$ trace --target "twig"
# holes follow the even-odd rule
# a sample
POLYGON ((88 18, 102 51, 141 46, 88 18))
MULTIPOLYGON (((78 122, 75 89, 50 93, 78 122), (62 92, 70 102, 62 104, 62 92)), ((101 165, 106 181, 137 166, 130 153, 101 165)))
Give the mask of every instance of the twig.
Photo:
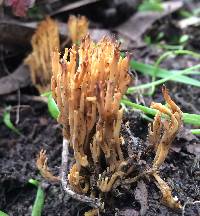
POLYGON ((68 171, 67 166, 68 168, 68 161, 69 151, 68 149, 69 141, 63 138, 63 144, 62 157, 61 174, 61 183, 63 188, 65 192, 71 196, 73 198, 81 202, 87 203, 89 205, 94 208, 102 208, 103 206, 103 205, 99 199, 95 198, 91 198, 87 196, 78 194, 73 191, 69 188, 67 179, 68 171))

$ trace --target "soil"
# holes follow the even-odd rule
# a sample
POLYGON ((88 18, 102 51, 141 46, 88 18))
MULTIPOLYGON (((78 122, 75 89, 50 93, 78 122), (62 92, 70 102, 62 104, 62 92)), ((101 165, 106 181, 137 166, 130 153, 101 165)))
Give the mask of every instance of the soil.
MULTIPOLYGON (((61 161, 62 143, 62 127, 50 115, 46 104, 33 96, 38 95, 38 93, 34 87, 29 86, 16 92, 0 97, 0 114, 2 117, 5 106, 12 105, 11 120, 20 131, 21 135, 16 134, 0 122, 0 208, 10 216, 26 216, 31 215, 33 204, 36 196, 37 188, 28 182, 30 178, 36 179, 40 182, 42 187, 45 192, 45 202, 42 215, 47 216, 70 216, 83 215, 90 207, 73 199, 64 193, 60 184, 51 184, 43 179, 37 169, 35 164, 37 155, 41 149, 46 149, 48 157, 48 165, 55 175, 59 175, 61 161)), ((152 216, 200 216, 200 204, 193 201, 200 201, 200 137, 191 134, 189 130, 191 126, 184 125, 174 141, 167 158, 160 170, 160 175, 168 184, 173 190, 173 195, 178 197, 182 205, 186 204, 184 210, 173 210, 165 206, 162 202, 162 196, 153 179, 145 177, 130 186, 123 186, 113 190, 105 196, 110 197, 110 202, 105 203, 105 212, 100 215, 109 216, 137 216, 141 215, 152 216)), ((148 131, 148 122, 139 112, 128 109, 124 114, 121 134, 124 138, 124 143, 123 148, 125 153, 131 152, 137 155, 141 154, 143 155, 138 168, 141 172, 144 165, 151 167, 154 156, 154 153, 150 150, 147 137, 148 131), (130 132, 127 131, 127 122, 129 122, 130 132)), ((200 114, 200 88, 179 84, 172 82, 167 82, 167 86, 170 90, 170 94, 184 112, 200 114)), ((107 27, 110 20, 109 27, 118 25, 126 18, 135 12, 135 8, 126 5, 123 11, 119 5, 114 5, 112 4, 105 5, 95 10, 98 15, 93 21, 96 22, 103 21, 99 24, 93 23, 94 26, 107 27), (129 9, 125 17, 124 15, 127 6, 129 9)), ((145 47, 134 50, 134 58, 142 62, 153 63, 161 53, 159 47, 145 46, 145 47)), ((176 60, 166 60, 161 66, 165 68, 182 69, 198 63, 197 60, 190 57, 182 56, 174 58, 176 60)), ((143 95, 139 92, 130 96, 131 100, 135 100, 149 106, 151 101, 164 102, 161 93, 161 88, 158 87, 154 95, 150 96, 143 95)), ((13 55, 11 59, 7 58, 5 65, 0 65, 0 69, 4 72, 0 76, 0 78, 16 68, 26 55, 25 51, 21 51, 20 56, 13 55), (5 71, 7 67, 9 71, 5 71)), ((169 32, 172 27, 168 25, 172 18, 165 20, 167 24, 162 26, 158 23, 147 33, 154 37, 154 28, 158 29, 162 27, 165 31, 169 32)), ((137 84, 142 83, 149 82, 149 77, 138 74, 138 79, 137 84)), ((198 43, 198 38, 192 38, 188 45, 199 50, 199 46, 194 45, 198 43)), ((93 19, 91 12, 94 8, 91 6, 86 12, 79 10, 80 13, 87 14, 93 19)), ((199 35, 199 28, 194 28, 195 35, 199 35)), ((193 78, 199 79, 196 74, 193 78)))

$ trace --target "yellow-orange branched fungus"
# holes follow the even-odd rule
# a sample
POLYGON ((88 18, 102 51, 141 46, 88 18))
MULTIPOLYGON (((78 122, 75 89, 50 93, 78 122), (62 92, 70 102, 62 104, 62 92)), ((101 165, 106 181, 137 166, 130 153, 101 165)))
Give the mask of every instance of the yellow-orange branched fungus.
POLYGON ((68 22, 68 26, 69 34, 74 45, 75 44, 80 43, 81 40, 87 35, 89 30, 88 31, 89 22, 85 16, 78 16, 78 17, 71 15, 69 18, 68 22))
POLYGON ((60 54, 57 52, 53 52, 52 65, 53 74, 52 79, 52 90, 53 96, 56 101, 60 111, 60 115, 58 120, 63 126, 64 137, 68 140, 74 151, 75 162, 70 171, 68 178, 72 188, 79 193, 87 193, 95 185, 90 185, 90 173, 96 173, 99 179, 95 186, 102 192, 107 192, 111 190, 114 183, 117 179, 125 175, 121 168, 126 164, 121 148, 121 143, 120 130, 123 111, 120 107, 120 101, 123 95, 126 91, 131 81, 131 78, 128 72, 129 66, 129 61, 128 57, 123 58, 120 56, 119 45, 108 38, 104 38, 96 44, 87 36, 82 41, 78 50, 74 45, 71 50, 66 49, 63 58, 60 59, 60 54))
POLYGON ((44 150, 42 149, 38 155, 37 158, 36 165, 42 176, 50 181, 58 181, 61 179, 58 177, 53 175, 49 169, 49 167, 47 165, 47 161, 48 159, 46 155, 46 150, 44 150))
MULTIPOLYGON (((124 156, 125 151, 122 151, 122 145, 123 139, 120 135, 121 123, 123 114, 123 110, 120 106, 120 102, 128 87, 131 81, 131 77, 129 73, 129 58, 120 56, 119 44, 106 37, 104 37, 99 43, 94 43, 89 36, 85 36, 78 47, 75 43, 71 49, 66 49, 62 58, 59 52, 55 50, 52 55, 52 73, 51 84, 52 94, 57 104, 60 111, 58 121, 63 127, 64 143, 69 145, 73 149, 75 162, 71 167, 66 181, 66 174, 61 176, 62 183, 69 183, 71 187, 69 192, 81 200, 83 196, 88 202, 95 203, 90 199, 102 197, 103 193, 107 193, 121 184, 129 184, 134 182, 146 175, 151 175, 156 183, 162 194, 164 203, 172 208, 180 208, 182 207, 177 198, 172 196, 172 190, 168 185, 159 175, 159 168, 164 162, 168 154, 171 144, 179 130, 182 124, 182 113, 180 109, 170 97, 167 89, 163 87, 162 92, 167 105, 166 107, 159 103, 152 103, 151 108, 158 110, 153 122, 149 129, 149 140, 155 152, 155 157, 153 163, 152 168, 146 167, 134 168, 139 158, 132 155, 124 156)), ((37 165, 40 170, 41 174, 47 178, 58 180, 50 172, 47 166, 46 151, 41 151, 37 160, 37 165)), ((98 212, 97 207, 102 205, 93 205, 94 209, 87 214, 94 215, 98 212)), ((64 162, 63 155, 67 162, 67 154, 63 151, 62 159, 64 162)), ((74 42, 81 39, 74 36, 74 42)), ((77 28, 77 24, 73 24, 77 28)))
POLYGON ((33 36, 31 41, 32 47, 32 53, 25 59, 25 63, 29 66, 31 72, 31 76, 32 82, 36 87, 39 91, 41 93, 43 93, 47 91, 50 91, 50 85, 52 73, 51 64, 51 55, 54 49, 59 49, 60 44, 59 39, 59 32, 57 23, 55 21, 48 17, 48 18, 40 23, 35 34, 33 36))
POLYGON ((164 161, 168 154, 171 144, 178 132, 182 124, 182 113, 179 107, 174 103, 169 95, 168 90, 167 90, 164 85, 162 91, 165 100, 167 104, 167 107, 159 103, 152 103, 150 107, 159 110, 154 119, 154 121, 150 128, 149 133, 149 138, 150 142, 154 147, 156 154, 153 165, 154 168, 159 168, 164 161), (162 122, 161 116, 163 114, 167 116, 162 122))
POLYGON ((153 170, 154 170, 152 174, 157 183, 158 186, 163 196, 163 202, 167 205, 172 208, 180 208, 182 207, 177 197, 173 197, 171 189, 165 181, 161 178, 157 172, 159 168, 165 160, 168 154, 171 144, 178 132, 182 124, 182 113, 180 109, 174 102, 169 95, 168 90, 163 86, 162 90, 164 98, 167 104, 167 107, 159 103, 152 103, 151 108, 159 110, 154 119, 154 121, 150 128, 149 133, 149 140, 153 147, 156 153, 153 164, 153 170), (165 117, 162 121, 162 115, 165 115, 165 117))

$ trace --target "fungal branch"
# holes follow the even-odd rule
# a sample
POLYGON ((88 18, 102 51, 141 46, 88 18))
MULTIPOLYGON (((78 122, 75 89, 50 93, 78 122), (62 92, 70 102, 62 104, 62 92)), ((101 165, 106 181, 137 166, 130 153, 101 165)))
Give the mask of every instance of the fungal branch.
POLYGON ((70 15, 67 25, 68 27, 69 34, 73 44, 79 44, 82 39, 87 35, 89 31, 88 26, 89 26, 89 22, 85 16, 81 16, 75 17, 77 16, 70 15))
POLYGON ((82 41, 78 50, 74 45, 71 50, 65 49, 64 57, 60 59, 60 55, 57 51, 53 53, 52 64, 52 69, 53 73, 52 80, 52 90, 53 96, 60 110, 60 115, 58 120, 63 126, 63 132, 65 139, 69 140, 69 145, 73 148, 74 152, 75 163, 71 168, 68 176, 68 180, 72 189, 80 194, 93 194, 101 192, 107 192, 111 190, 114 183, 117 179, 125 175, 121 168, 126 164, 121 148, 121 143, 120 130, 123 111, 120 107, 120 101, 123 95, 126 91, 131 81, 131 78, 128 72, 129 64, 128 56, 124 58, 120 57, 119 45, 106 37, 96 44, 87 35, 82 41), (92 173, 99 177, 98 182, 93 182, 90 178, 92 173))
POLYGON ((37 29, 37 30, 33 36, 31 41, 32 47, 32 53, 25 59, 25 63, 29 66, 31 73, 31 77, 33 85, 34 84, 41 94, 47 91, 50 91, 51 73, 52 73, 51 64, 51 54, 55 49, 59 49, 60 45, 59 36, 59 32, 57 23, 55 21, 48 17, 48 18, 40 23, 37 29))
POLYGON ((55 182, 60 180, 60 178, 56 176, 53 175, 49 169, 49 167, 47 165, 47 161, 48 159, 46 155, 46 150, 44 150, 42 149, 39 154, 37 158, 36 165, 38 169, 39 169, 42 176, 46 179, 52 182, 55 182))
POLYGON ((153 171, 154 169, 153 175, 157 183, 157 184, 163 195, 163 200, 165 204, 172 208, 181 208, 181 205, 177 198, 172 196, 172 193, 170 188, 165 181, 161 179, 157 172, 159 168, 165 160, 168 154, 171 144, 175 138, 182 124, 182 113, 180 109, 174 102, 169 95, 168 90, 163 86, 162 90, 163 96, 167 104, 167 107, 159 103, 152 103, 150 107, 159 110, 154 119, 154 121, 149 130, 149 140, 153 147, 156 153, 153 163, 153 171), (162 119, 162 115, 166 115, 164 119, 162 119))
POLYGON ((150 130, 149 137, 150 141, 153 145, 156 152, 156 154, 153 165, 154 168, 159 168, 162 163, 163 163, 165 159, 168 154, 171 144, 175 138, 182 124, 182 113, 179 107, 174 103, 169 95, 168 90, 163 86, 162 90, 164 98, 166 102, 168 107, 165 106, 159 103, 152 103, 150 107, 158 110, 158 112, 156 115, 154 120, 153 125, 150 130), (168 120, 166 117, 162 123, 161 118, 161 114, 164 114, 168 116, 168 120))

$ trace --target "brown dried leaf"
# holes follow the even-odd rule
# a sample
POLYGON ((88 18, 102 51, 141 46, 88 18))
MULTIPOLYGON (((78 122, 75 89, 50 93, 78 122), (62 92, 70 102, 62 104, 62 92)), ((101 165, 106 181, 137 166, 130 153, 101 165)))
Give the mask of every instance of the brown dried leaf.
POLYGON ((145 32, 151 27, 153 23, 162 18, 174 12, 179 9, 183 6, 183 2, 181 1, 167 1, 162 4, 163 9, 164 10, 160 12, 150 11, 138 12, 132 16, 125 22, 117 27, 116 30, 117 31, 121 34, 127 37, 136 43, 136 46, 140 46, 143 42, 142 41, 142 37, 145 32))
POLYGON ((60 13, 65 12, 76 9, 83 6, 94 3, 99 1, 101 0, 79 0, 81 1, 77 1, 72 3, 67 3, 67 4, 63 6, 59 9, 55 11, 50 14, 51 16, 56 15, 60 13))

